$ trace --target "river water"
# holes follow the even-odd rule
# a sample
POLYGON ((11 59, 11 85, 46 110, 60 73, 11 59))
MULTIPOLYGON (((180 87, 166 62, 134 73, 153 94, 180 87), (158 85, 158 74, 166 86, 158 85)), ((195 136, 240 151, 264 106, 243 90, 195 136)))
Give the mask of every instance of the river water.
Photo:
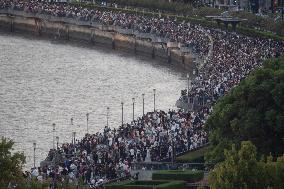
POLYGON ((36 154, 36 166, 39 166, 39 162, 45 158, 49 150, 53 145, 52 123, 56 124, 54 136, 59 136, 59 145, 63 142, 71 142, 72 132, 76 131, 76 138, 82 138, 87 129, 86 113, 89 113, 89 133, 99 132, 106 124, 107 120, 106 115, 107 107, 110 107, 109 122, 110 127, 118 127, 121 123, 121 101, 125 102, 124 109, 124 121, 129 122, 132 118, 132 98, 135 97, 135 117, 142 115, 142 93, 145 93, 145 112, 153 110, 153 89, 156 88, 156 108, 164 110, 175 107, 175 102, 179 97, 180 91, 186 87, 186 74, 184 70, 176 68, 176 65, 171 65, 153 60, 97 47, 91 47, 87 45, 53 41, 0 33, 0 136, 9 137, 15 141, 15 150, 23 151, 27 158, 26 168, 33 167, 33 142, 37 143, 36 154), (74 120, 73 127, 70 122, 72 116, 74 120))

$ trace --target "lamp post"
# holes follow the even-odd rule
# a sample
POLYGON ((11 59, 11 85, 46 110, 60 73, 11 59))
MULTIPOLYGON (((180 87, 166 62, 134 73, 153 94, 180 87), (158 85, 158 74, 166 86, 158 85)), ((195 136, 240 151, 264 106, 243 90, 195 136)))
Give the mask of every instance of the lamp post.
POLYGON ((110 108, 108 106, 107 109, 107 128, 109 125, 108 121, 109 123, 109 112, 110 108))
POLYGON ((33 144, 34 152, 34 169, 35 167, 35 158, 36 160, 35 155, 36 145, 35 141, 33 144))
POLYGON ((189 103, 189 78, 190 78, 188 73, 187 75, 187 95, 188 105, 189 103))
POLYGON ((173 150, 172 155, 173 153, 173 159, 172 157, 173 161, 172 159, 173 164, 175 161, 175 156, 176 150, 174 142, 173 143, 173 147, 172 152, 173 150))
POLYGON ((174 152, 175 154, 174 140, 174 136, 172 133, 171 138, 172 152, 171 156, 172 154, 171 160, 172 158, 172 163, 174 163, 174 159, 175 155, 174 152))
POLYGON ((57 150, 59 146, 59 136, 56 136, 57 150))
POLYGON ((53 128, 53 151, 55 149, 54 138, 55 128, 56 124, 54 123, 52 124, 53 128))
POLYGON ((133 108, 133 122, 134 120, 134 110, 135 102, 135 98, 132 98, 133 108))
POLYGON ((156 89, 153 89, 154 97, 154 113, 156 110, 155 105, 155 101, 156 89))
POLYGON ((122 113, 121 117, 122 115, 122 119, 120 120, 122 120, 122 124, 121 124, 123 127, 123 121, 124 121, 123 117, 124 119, 123 114, 123 107, 124 103, 122 101, 121 103, 122 113))
MULTIPOLYGON (((73 128, 73 117, 71 117, 71 128, 73 128)), ((73 133, 71 137, 72 139, 72 145, 73 143, 73 133)))
POLYGON ((86 113, 87 125, 87 135, 89 132, 88 122, 89 120, 89 113, 86 113))
POLYGON ((73 139, 75 145, 76 142, 75 138, 76 136, 76 132, 75 131, 71 134, 73 134, 73 139))
POLYGON ((281 15, 282 18, 282 22, 284 19, 284 0, 281 1, 282 7, 281 13, 282 17, 281 15))
POLYGON ((143 109, 143 117, 145 115, 144 110, 144 100, 145 94, 143 92, 142 97, 142 101, 143 105, 142 103, 143 109))

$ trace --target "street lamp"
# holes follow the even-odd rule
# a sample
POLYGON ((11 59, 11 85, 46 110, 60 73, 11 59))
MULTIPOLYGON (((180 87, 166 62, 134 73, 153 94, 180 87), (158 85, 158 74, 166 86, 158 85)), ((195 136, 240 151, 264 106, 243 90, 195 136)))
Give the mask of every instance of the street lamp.
POLYGON ((173 139, 172 141, 172 163, 176 162, 175 161, 175 147, 173 139))
POLYGON ((132 98, 133 108, 133 122, 134 120, 134 110, 135 102, 135 98, 132 98))
MULTIPOLYGON (((73 128, 73 117, 71 117, 71 128, 73 128)), ((72 145, 73 143, 73 133, 71 137, 72 141, 72 145)))
POLYGON ((187 76, 187 95, 188 105, 189 103, 189 80, 190 78, 188 73, 187 76))
POLYGON ((108 106, 107 109, 107 128, 109 125, 108 121, 109 123, 109 112, 110 108, 108 106))
POLYGON ((34 141, 33 145, 34 151, 34 169, 35 167, 35 153, 36 147, 36 143, 34 141))
POLYGON ((171 156, 172 154, 171 160, 172 158, 172 163, 174 163, 175 159, 175 149, 174 140, 174 136, 172 132, 171 135, 171 141, 172 149, 172 153, 171 156))
POLYGON ((121 118, 122 122, 122 127, 123 125, 123 120, 124 122, 123 117, 123 107, 124 103, 122 102, 121 101, 122 114, 122 120, 121 118))
POLYGON ((59 143, 59 136, 56 136, 57 149, 58 149, 59 143))
POLYGON ((56 124, 54 123, 52 124, 53 128, 53 151, 55 149, 54 138, 55 128, 56 124))
POLYGON ((143 117, 145 115, 144 110, 144 100, 145 94, 143 92, 142 96, 143 102, 143 117))
POLYGON ((73 134, 73 138, 74 144, 76 143, 75 136, 76 136, 76 132, 75 131, 71 134, 73 134))
POLYGON ((281 15, 282 18, 282 22, 284 19, 284 0, 281 1, 282 9, 281 13, 282 17, 281 15))
POLYGON ((155 101, 156 89, 153 89, 154 97, 154 113, 156 111, 155 106, 155 101))
POLYGON ((89 113, 86 113, 87 125, 87 135, 89 132, 88 122, 89 120, 89 113))

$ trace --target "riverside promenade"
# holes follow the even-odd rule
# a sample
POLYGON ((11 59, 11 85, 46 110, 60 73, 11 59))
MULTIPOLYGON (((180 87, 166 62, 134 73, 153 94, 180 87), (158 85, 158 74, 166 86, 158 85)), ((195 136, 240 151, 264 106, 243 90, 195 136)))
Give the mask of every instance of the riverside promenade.
POLYGON ((97 21, 88 21, 79 19, 63 17, 59 17, 45 14, 25 12, 20 10, 16 10, 11 8, 0 9, 0 25, 3 30, 14 32, 23 32, 39 36, 47 36, 55 39, 62 40, 84 41, 93 45, 102 45, 115 50, 122 50, 136 54, 140 54, 146 56, 159 59, 169 63, 175 63, 179 66, 189 70, 196 69, 196 62, 194 56, 191 49, 182 43, 172 41, 168 38, 162 37, 149 33, 145 33, 132 29, 124 28, 118 25, 109 25, 103 24, 97 21))
POLYGON ((180 111, 167 111, 169 112, 160 111, 150 112, 129 123, 124 124, 116 128, 112 129, 106 126, 102 133, 90 134, 86 134, 83 139, 74 139, 72 143, 65 143, 50 150, 48 157, 41 163, 41 167, 32 171, 32 175, 36 176, 40 176, 44 178, 52 177, 52 178, 68 176, 69 181, 77 183, 81 180, 86 184, 95 185, 101 182, 107 182, 113 179, 120 178, 130 177, 132 172, 137 170, 137 165, 148 164, 152 162, 158 162, 166 159, 174 161, 175 157, 179 154, 199 148, 207 144, 208 140, 206 132, 202 128, 201 117, 197 116, 193 117, 186 112, 180 111))
MULTIPOLYGON (((46 161, 53 164, 43 164, 39 171, 44 177, 52 177, 54 183, 58 177, 67 176, 73 182, 80 180, 85 183, 95 183, 110 179, 129 175, 129 170, 131 163, 136 162, 161 161, 163 157, 173 157, 176 152, 195 149, 207 143, 208 139, 204 126, 208 117, 213 112, 213 105, 233 88, 237 85, 252 71, 260 67, 265 59, 282 55, 284 51, 284 42, 269 39, 253 38, 223 31, 210 29, 179 22, 164 18, 160 19, 146 17, 123 13, 116 14, 107 11, 103 12, 99 11, 97 14, 97 19, 103 22, 122 23, 117 26, 125 26, 124 20, 126 19, 126 27, 129 23, 129 28, 135 28, 135 24, 131 22, 132 18, 139 22, 137 31, 147 31, 144 33, 152 33, 153 30, 164 34, 168 31, 168 38, 172 40, 166 44, 168 48, 177 43, 185 38, 186 43, 190 41, 189 45, 197 51, 202 58, 210 52, 206 62, 196 74, 194 81, 188 84, 187 94, 181 97, 189 104, 197 103, 199 107, 192 111, 177 110, 179 111, 158 111, 150 112, 134 121, 115 129, 111 129, 106 127, 103 133, 88 134, 81 140, 76 140, 72 143, 66 143, 56 149, 51 149, 46 161), (210 35, 210 40, 205 36, 210 35), (209 45, 209 40, 212 45, 209 45), (193 38, 187 38, 189 36, 193 38)), ((3 23, 9 23, 13 31, 16 21, 8 21, 9 13, 5 14, 3 23)), ((60 7, 49 5, 51 10, 56 12, 60 7)), ((84 17, 93 11, 82 9, 82 13, 87 12, 84 17)), ((116 42, 113 46, 112 38, 110 38, 112 47, 117 47, 116 42)), ((106 31, 114 31, 108 25, 106 31)), ((106 26, 102 26, 101 31, 103 31, 106 26)), ((68 35, 70 39, 70 29, 68 35)), ((33 174, 37 174, 35 169, 33 174)), ((64 8, 65 11, 70 9, 64 8)))

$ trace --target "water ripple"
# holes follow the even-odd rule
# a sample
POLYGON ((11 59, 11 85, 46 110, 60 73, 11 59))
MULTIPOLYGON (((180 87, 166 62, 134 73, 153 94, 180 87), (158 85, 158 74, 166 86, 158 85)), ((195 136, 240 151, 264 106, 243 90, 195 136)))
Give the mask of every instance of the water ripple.
POLYGON ((33 40, 6 34, 0 34, 0 136, 9 137, 16 141, 16 150, 24 151, 28 158, 27 167, 31 167, 33 161, 29 158, 33 156, 32 142, 36 141, 38 146, 37 155, 37 166, 52 146, 52 123, 56 123, 56 135, 60 136, 60 142, 71 142, 71 131, 76 131, 78 137, 82 137, 86 131, 86 113, 90 111, 89 126, 90 132, 97 132, 106 125, 106 107, 110 106, 110 118, 109 123, 111 127, 117 127, 121 121, 121 111, 120 102, 125 101, 125 121, 131 121, 132 115, 131 97, 136 97, 135 114, 137 116, 142 114, 142 99, 141 94, 145 92, 145 111, 151 111, 153 107, 153 88, 157 88, 157 108, 166 110, 174 107, 175 101, 179 96, 180 90, 186 87, 186 73, 171 66, 148 59, 132 56, 115 51, 88 48, 83 45, 77 45, 54 43, 44 40, 33 40), (74 117, 74 127, 70 126, 70 117, 74 117))

